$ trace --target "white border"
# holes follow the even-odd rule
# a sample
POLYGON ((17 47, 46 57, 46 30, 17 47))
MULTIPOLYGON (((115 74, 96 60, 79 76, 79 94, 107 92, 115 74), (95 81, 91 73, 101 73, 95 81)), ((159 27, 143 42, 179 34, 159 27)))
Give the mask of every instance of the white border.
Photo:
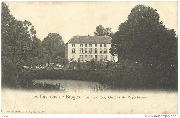
MULTIPOLYGON (((100 117, 107 118, 111 117, 116 118, 154 118, 154 116, 156 115, 160 115, 160 117, 155 117, 156 118, 166 118, 165 115, 167 115, 171 116, 167 118, 178 118, 179 115, 178 114, 95 114, 97 115, 93 114, 1 114, 1 118, 43 118, 72 118, 70 117, 77 118, 75 117, 80 118, 98 118, 100 117)), ((134 1, 132 0, 77 0, 80 1, 134 1)), ((15 1, 19 2, 20 1, 25 1, 23 0, 3 0, 4 2, 7 1, 15 1)), ((52 0, 55 1, 78 1, 76 0, 52 0)), ((30 1, 49 1, 47 0, 27 0, 30 1)), ((151 1, 149 0, 134 0, 135 2, 142 1, 151 1)), ((179 70, 180 64, 178 63, 178 79, 179 79, 179 70)), ((169 0, 150 0, 153 1, 171 1, 169 0)), ((179 87, 178 89, 178 103, 179 103, 179 93, 180 95, 179 87)), ((180 7, 179 9, 180 3, 178 2, 178 14, 180 9, 180 7)), ((180 111, 180 107, 179 104, 178 105, 178 111, 180 111)), ((179 53, 180 52, 180 49, 178 45, 178 51, 179 53)), ((178 62, 179 62, 180 61, 178 52, 178 62)), ((179 23, 178 24, 178 30, 180 26, 180 24, 179 23)), ((1 56, 1 48, 0 50, 0 58, 1 56)), ((1 67, 0 69, 0 77, 1 75, 1 67)), ((179 14, 178 15, 178 22, 179 22, 179 14)), ((177 0, 170 0, 172 1, 179 1, 177 0)), ((178 81, 178 87, 180 82, 178 81)), ((179 30, 178 32, 178 37, 179 35, 179 30)), ((1 61, 0 63, 0 68, 1 66, 1 61)), ((0 80, 0 85, 1 85, 1 81, 0 80)), ((179 46, 179 42, 178 40, 178 44, 179 46)), ((1 89, 1 87, 0 86, 0 91, 1 89)), ((1 46, 1 41, 0 44, 1 46)), ((1 100, 0 103, 1 105, 1 100)), ((0 7, 1 9, 1 5, 0 7)), ((0 25, 1 27, 1 23, 0 25)), ((2 4, 2 1, 1 2, 2 4)))

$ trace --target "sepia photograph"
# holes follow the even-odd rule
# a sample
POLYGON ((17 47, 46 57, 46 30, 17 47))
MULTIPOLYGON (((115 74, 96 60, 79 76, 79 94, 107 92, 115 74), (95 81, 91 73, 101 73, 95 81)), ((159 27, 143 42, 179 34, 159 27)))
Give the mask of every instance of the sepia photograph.
POLYGON ((145 2, 139 1, 66 1, 46 1, 42 2, 34 1, 20 1, 16 2, 12 1, 6 2, 1 2, 1 113, 4 114, 177 114, 178 112, 178 1, 149 1, 145 2))

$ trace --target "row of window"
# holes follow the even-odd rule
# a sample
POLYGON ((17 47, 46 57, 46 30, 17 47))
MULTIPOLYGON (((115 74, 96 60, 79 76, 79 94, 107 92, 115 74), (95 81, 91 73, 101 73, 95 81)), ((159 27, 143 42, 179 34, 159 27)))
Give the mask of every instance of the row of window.
POLYGON ((109 58, 108 57, 107 55, 94 55, 96 56, 90 55, 80 55, 80 61, 87 61, 88 60, 89 61, 93 59, 96 61, 105 61, 109 58))
MULTIPOLYGON (((96 48, 98 44, 80 44, 80 47, 85 47, 83 46, 87 47, 92 47, 92 45, 95 45, 96 48), (88 46, 88 45, 89 45, 90 46, 88 46)), ((104 47, 102 46, 106 47, 106 44, 99 44, 101 48, 102 47, 104 47)), ((72 44, 72 47, 75 47, 75 44, 72 44)))
MULTIPOLYGON (((88 53, 92 54, 90 53, 98 53, 98 50, 100 54, 103 53, 107 54, 105 53, 107 53, 107 49, 105 47, 104 49, 100 48, 99 51, 96 47, 94 50, 91 48, 87 49, 89 48, 80 48, 80 54, 88 53)), ((74 48, 72 48, 72 53, 76 53, 76 49, 74 48)))

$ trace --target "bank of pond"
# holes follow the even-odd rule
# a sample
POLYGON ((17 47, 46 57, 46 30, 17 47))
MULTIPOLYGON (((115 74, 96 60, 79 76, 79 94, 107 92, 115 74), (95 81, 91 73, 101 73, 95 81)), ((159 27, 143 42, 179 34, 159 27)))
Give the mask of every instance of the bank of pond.
MULTIPOLYGON (((43 69, 45 70, 33 70, 25 71, 19 74, 16 78, 12 79, 3 85, 7 86, 7 87, 27 89, 32 90, 32 89, 53 90, 63 90, 61 82, 56 84, 51 84, 50 82, 46 82, 47 80, 51 81, 68 80, 76 81, 76 83, 80 82, 81 87, 78 88, 81 89, 85 89, 85 83, 89 83, 93 82, 94 88, 92 87, 94 91, 99 90, 116 89, 145 90, 149 89, 152 90, 156 89, 165 90, 170 90, 177 91, 178 85, 177 79, 178 78, 169 76, 159 73, 154 73, 154 72, 141 69, 141 70, 137 69, 121 70, 108 70, 104 69, 100 70, 52 70, 47 70, 43 69), (43 81, 47 83, 44 84, 43 81)), ((66 85, 71 86, 73 86, 70 81, 69 83, 66 83, 66 85)))

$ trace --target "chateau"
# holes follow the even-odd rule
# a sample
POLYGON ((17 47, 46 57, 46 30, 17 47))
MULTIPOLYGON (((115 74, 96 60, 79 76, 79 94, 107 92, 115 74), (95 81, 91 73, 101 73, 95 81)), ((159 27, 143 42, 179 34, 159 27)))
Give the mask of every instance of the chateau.
POLYGON ((74 36, 67 42, 66 46, 66 58, 69 60, 73 61, 77 61, 79 60, 81 62, 91 61, 93 59, 95 61, 113 61, 113 62, 117 61, 117 57, 110 54, 109 50, 111 47, 111 37, 107 36, 74 36))

